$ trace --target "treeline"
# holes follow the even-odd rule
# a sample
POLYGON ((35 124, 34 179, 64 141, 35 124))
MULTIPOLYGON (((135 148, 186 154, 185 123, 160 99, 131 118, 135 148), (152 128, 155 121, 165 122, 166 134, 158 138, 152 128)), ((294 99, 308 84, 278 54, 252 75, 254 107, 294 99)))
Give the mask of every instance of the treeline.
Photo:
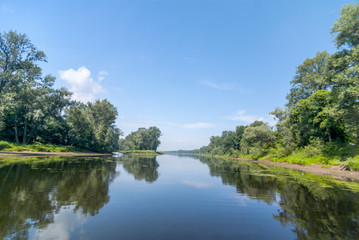
POLYGON ((357 148, 359 139, 359 27, 359 4, 350 4, 343 7, 340 11, 341 15, 331 28, 330 32, 335 35, 336 53, 330 54, 325 51, 317 53, 315 57, 306 59, 297 69, 296 73, 291 83, 291 88, 287 97, 288 101, 284 108, 277 108, 271 113, 278 120, 274 129, 262 122, 257 121, 248 126, 238 126, 235 131, 224 131, 221 136, 211 137, 209 145, 202 148, 196 152, 220 155, 231 155, 235 156, 250 155, 256 158, 267 156, 274 158, 286 157, 299 151, 304 151, 309 157, 331 153, 335 153, 347 155, 353 154, 357 148))
POLYGON ((101 152, 117 150, 120 130, 114 126, 117 113, 116 108, 107 100, 97 100, 93 103, 83 103, 71 100, 72 93, 65 88, 54 89, 55 77, 49 75, 43 76, 39 63, 46 62, 46 57, 43 51, 38 50, 31 42, 25 34, 9 31, 0 34, 0 139, 25 144, 35 142, 69 145, 101 152))
POLYGON ((153 126, 148 129, 144 128, 139 128, 136 132, 132 132, 123 139, 119 139, 119 150, 151 150, 156 151, 161 142, 160 141, 159 139, 161 135, 161 133, 160 129, 154 126, 153 126))

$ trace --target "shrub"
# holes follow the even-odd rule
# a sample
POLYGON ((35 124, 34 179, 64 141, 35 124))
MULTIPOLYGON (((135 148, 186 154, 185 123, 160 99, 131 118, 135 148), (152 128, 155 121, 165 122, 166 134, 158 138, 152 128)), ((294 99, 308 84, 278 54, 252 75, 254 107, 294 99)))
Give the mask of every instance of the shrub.
POLYGON ((350 170, 359 171, 359 155, 357 155, 357 156, 346 159, 348 160, 345 162, 345 166, 350 170))

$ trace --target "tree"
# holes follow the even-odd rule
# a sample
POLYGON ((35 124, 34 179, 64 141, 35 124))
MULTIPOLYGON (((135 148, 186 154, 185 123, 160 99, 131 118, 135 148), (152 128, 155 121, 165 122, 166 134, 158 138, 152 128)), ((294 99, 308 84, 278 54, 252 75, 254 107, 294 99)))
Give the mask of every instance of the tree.
POLYGON ((96 151, 105 152, 118 150, 118 142, 121 131, 114 126, 117 114, 117 109, 106 99, 103 100, 97 100, 93 103, 81 104, 83 103, 76 103, 66 111, 66 121, 70 129, 69 132, 69 141, 72 145, 84 148, 88 148, 96 151))
POLYGON ((351 48, 357 46, 359 43, 359 5, 351 3, 343 7, 340 11, 341 16, 338 19, 334 24, 330 31, 332 34, 336 34, 335 41, 337 48, 344 47, 342 46, 347 46, 351 48))
POLYGON ((242 153, 248 155, 248 154, 252 155, 257 156, 265 152, 269 147, 274 146, 274 134, 273 132, 268 125, 261 121, 255 121, 249 126, 244 130, 243 136, 241 142, 241 149, 242 153))
POLYGON ((25 34, 19 34, 13 31, 6 32, 0 34, 0 94, 7 88, 11 88, 24 79, 31 81, 41 76, 41 70, 37 63, 42 61, 46 61, 46 57, 44 53, 36 48, 27 37, 25 34))
POLYGON ((342 14, 334 24, 331 30, 331 34, 336 34, 335 38, 335 42, 338 48, 343 48, 342 50, 334 54, 331 59, 330 64, 331 67, 335 73, 335 76, 333 80, 332 95, 336 99, 337 107, 337 112, 340 113, 345 121, 346 133, 351 139, 349 140, 359 143, 359 61, 358 63, 359 55, 359 4, 350 4, 343 7, 340 12, 342 14))
POLYGON ((59 116, 64 108, 70 104, 70 98, 71 94, 68 90, 64 88, 56 90, 52 88, 55 81, 54 77, 49 75, 34 81, 21 81, 16 85, 13 86, 11 90, 7 90, 2 93, 3 97, 0 101, 2 107, 3 119, 6 123, 8 129, 13 129, 14 132, 7 132, 7 137, 19 143, 22 137, 22 143, 26 144, 36 138, 38 132, 44 125, 47 120, 52 116, 59 116))
POLYGON ((120 150, 152 150, 156 151, 161 142, 160 141, 159 139, 161 135, 161 133, 160 129, 154 126, 153 126, 148 129, 144 128, 139 128, 138 130, 127 135, 125 139, 119 141, 119 145, 121 146, 120 150))
POLYGON ((345 137, 343 120, 341 116, 337 114, 333 105, 331 96, 329 91, 324 90, 320 90, 313 94, 307 99, 302 99, 298 105, 292 109, 291 113, 290 118, 291 123, 296 130, 297 128, 297 133, 299 134, 298 139, 300 139, 299 145, 302 146, 309 144, 311 138, 316 137, 326 142, 330 142, 335 139, 345 142, 345 137))
POLYGON ((300 65, 297 68, 296 74, 291 82, 291 87, 290 92, 287 96, 288 102, 287 106, 291 107, 296 105, 302 99, 306 99, 314 93, 319 90, 326 90, 330 88, 330 80, 332 76, 331 72, 327 65, 328 59, 331 56, 325 51, 321 52, 318 52, 314 58, 308 58, 300 65))

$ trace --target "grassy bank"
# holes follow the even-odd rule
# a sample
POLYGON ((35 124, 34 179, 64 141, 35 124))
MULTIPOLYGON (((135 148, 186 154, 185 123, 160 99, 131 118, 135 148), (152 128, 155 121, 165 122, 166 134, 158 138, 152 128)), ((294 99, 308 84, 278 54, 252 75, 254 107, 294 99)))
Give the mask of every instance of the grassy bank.
POLYGON ((36 142, 32 144, 18 144, 5 141, 0 141, 0 151, 21 151, 42 152, 89 152, 91 151, 71 146, 58 145, 50 144, 44 144, 36 142))
POLYGON ((139 155, 159 155, 163 154, 163 153, 152 150, 128 150, 124 151, 126 150, 120 150, 122 151, 118 151, 124 154, 139 155))
POLYGON ((323 167, 327 167, 341 165, 345 166, 348 170, 355 171, 359 171, 359 148, 355 146, 347 145, 333 144, 327 144, 323 145, 309 145, 303 148, 297 150, 286 156, 285 155, 282 150, 277 148, 269 150, 267 154, 257 159, 264 159, 268 159, 272 161, 281 162, 285 162, 298 164, 305 165, 318 164, 322 164, 323 167))
POLYGON ((265 151, 261 151, 256 154, 248 155, 244 155, 237 152, 229 154, 219 155, 212 155, 208 154, 208 156, 221 157, 240 158, 258 160, 269 160, 275 162, 286 162, 294 164, 307 165, 316 164, 320 164, 324 167, 339 166, 345 166, 346 169, 353 171, 359 171, 359 148, 355 146, 349 146, 334 144, 328 144, 324 145, 309 145, 303 148, 298 149, 290 153, 285 152, 283 149, 277 148, 270 148, 265 151))

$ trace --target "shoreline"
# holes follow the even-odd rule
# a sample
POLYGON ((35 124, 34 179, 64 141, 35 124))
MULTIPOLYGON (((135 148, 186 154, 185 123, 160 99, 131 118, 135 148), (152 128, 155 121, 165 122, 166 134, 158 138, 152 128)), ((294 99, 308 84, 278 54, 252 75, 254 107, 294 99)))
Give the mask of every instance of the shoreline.
POLYGON ((111 153, 102 153, 82 152, 44 152, 24 151, 0 151, 0 158, 4 158, 23 157, 47 157, 51 156, 66 157, 89 157, 106 156, 110 156, 114 155, 111 153))
POLYGON ((265 160, 257 160, 241 158, 227 157, 217 157, 219 158, 230 159, 255 163, 259 164, 263 164, 269 166, 280 167, 282 168, 295 170, 309 173, 322 176, 326 175, 332 177, 336 179, 347 181, 354 181, 359 182, 359 171, 350 171, 346 169, 343 165, 332 166, 328 168, 323 168, 321 164, 303 165, 285 162, 274 162, 267 159, 265 160))

